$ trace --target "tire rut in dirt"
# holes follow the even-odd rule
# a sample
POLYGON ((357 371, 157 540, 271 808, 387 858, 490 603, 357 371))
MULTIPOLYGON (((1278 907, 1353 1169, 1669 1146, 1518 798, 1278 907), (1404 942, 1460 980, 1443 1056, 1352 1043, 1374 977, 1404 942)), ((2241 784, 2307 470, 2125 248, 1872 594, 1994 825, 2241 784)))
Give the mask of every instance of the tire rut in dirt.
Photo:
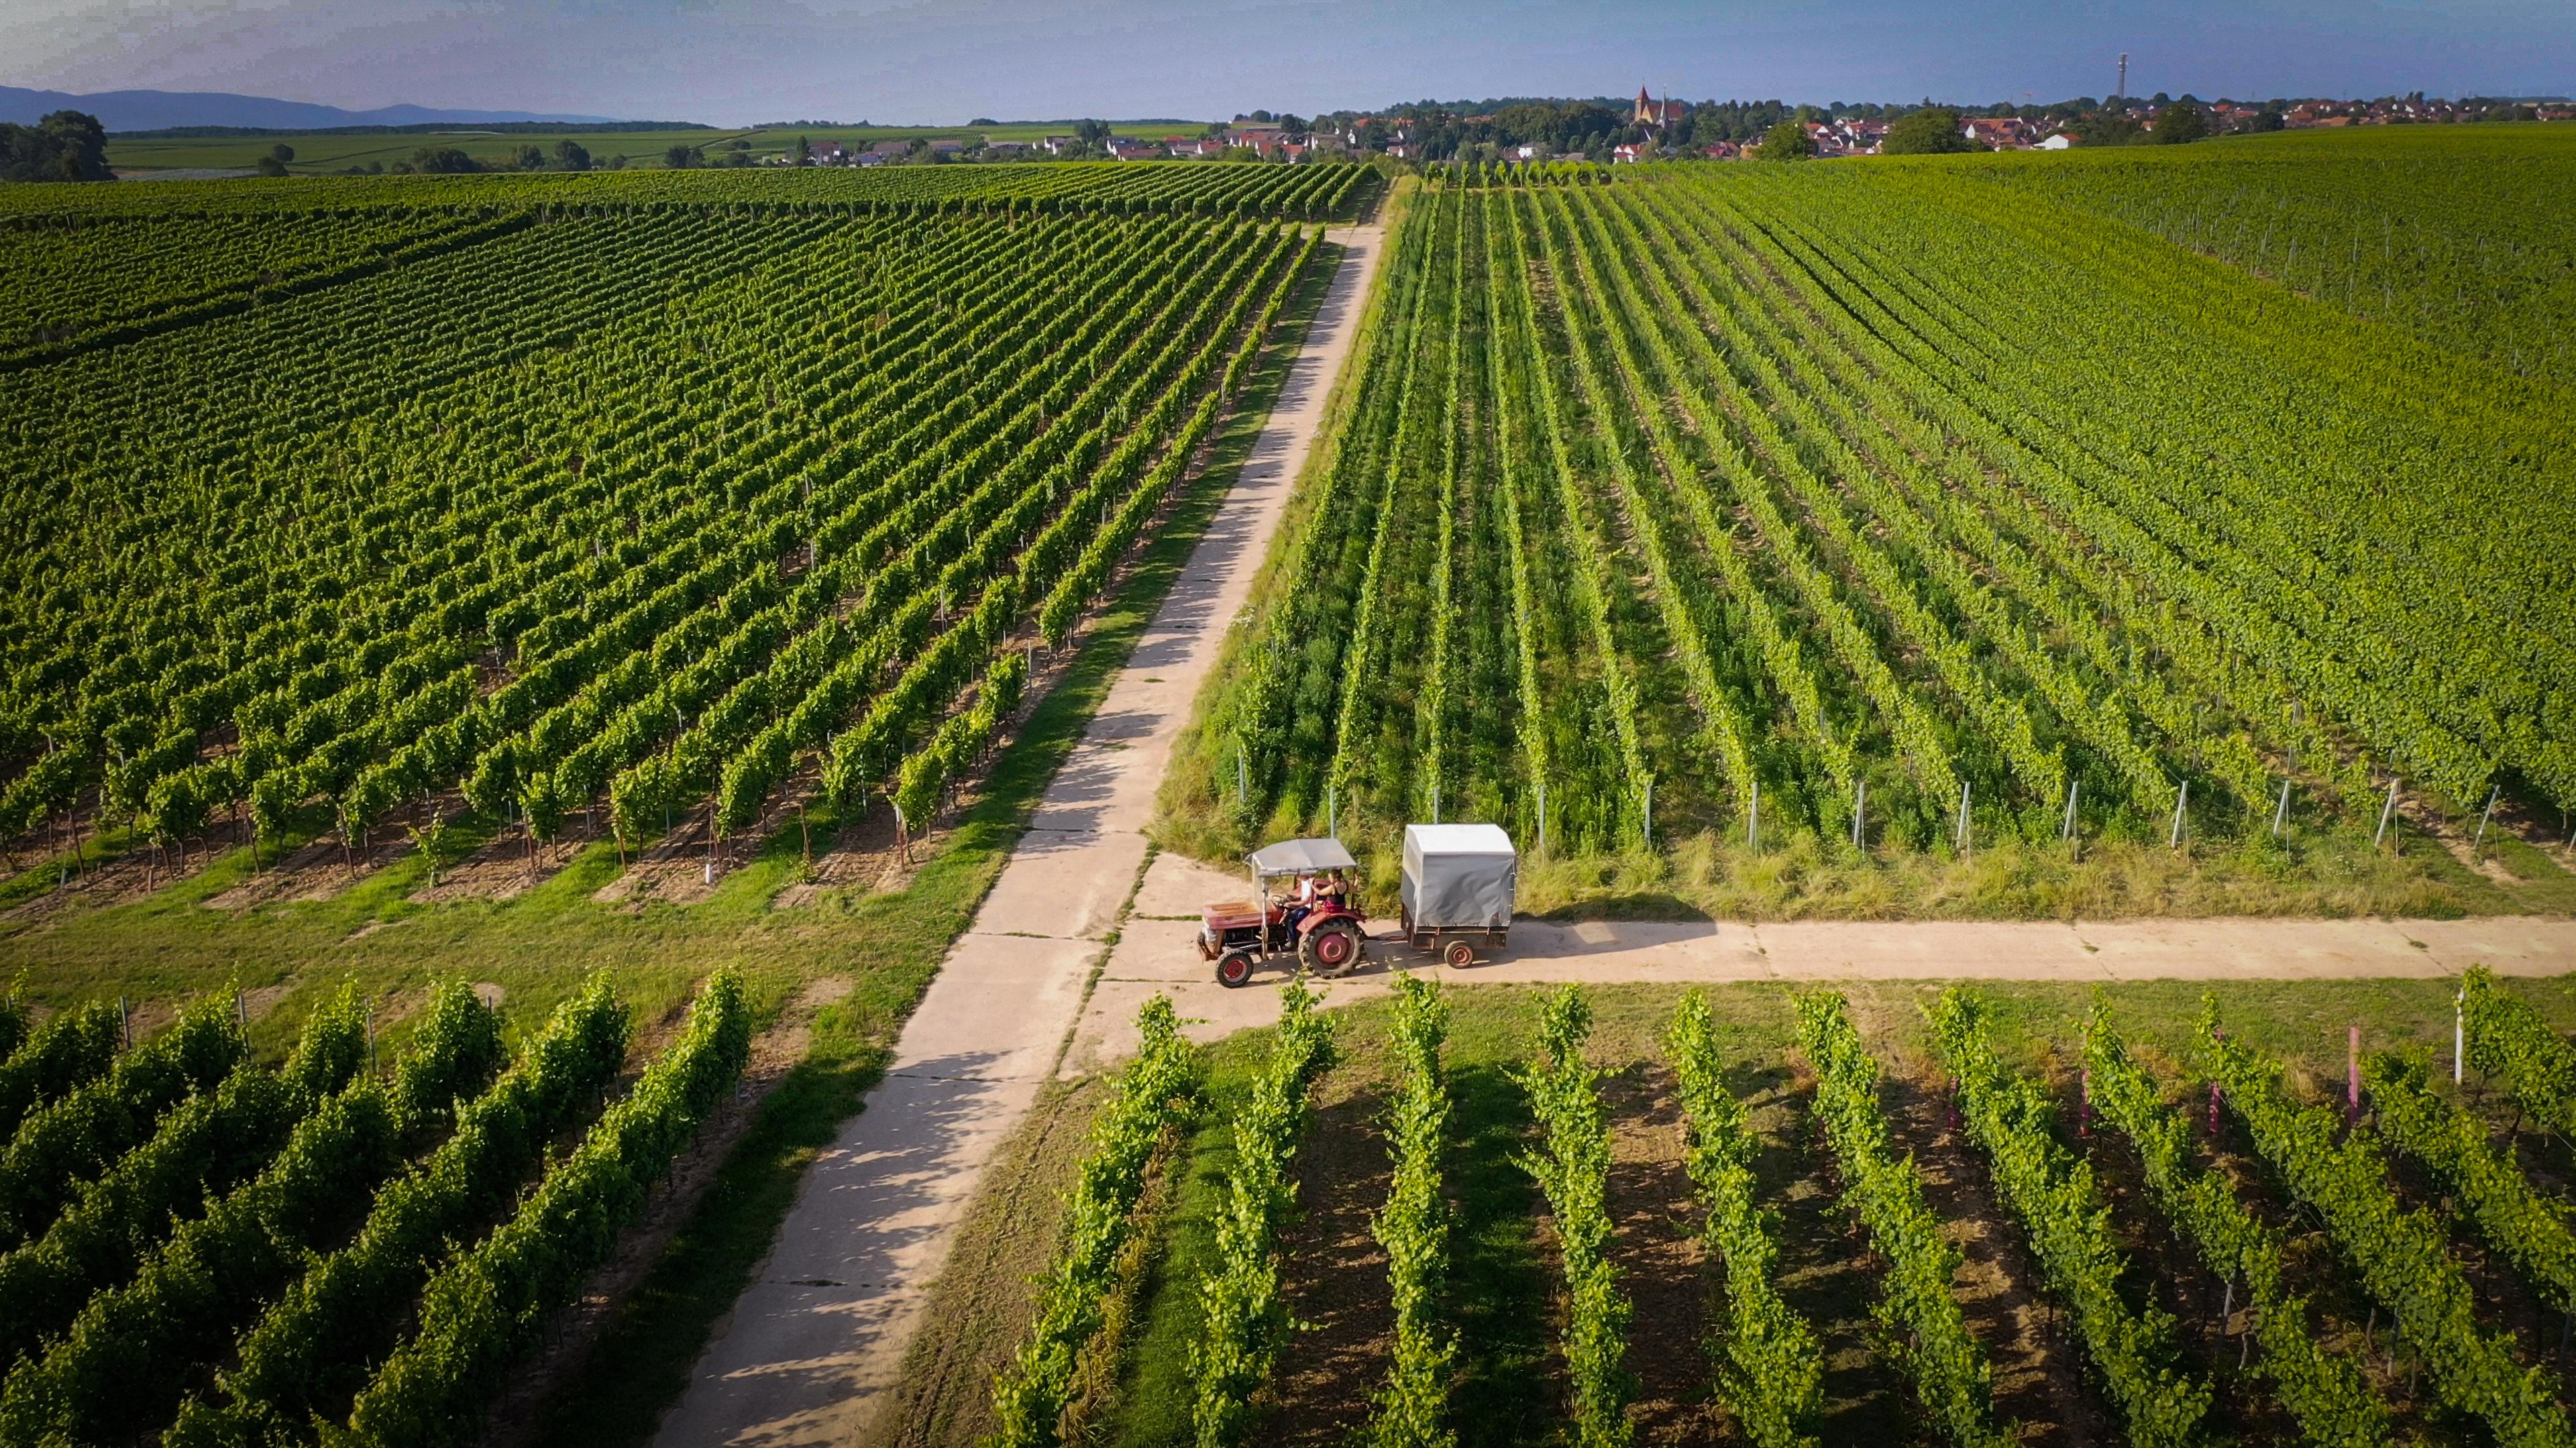
POLYGON ((1305 1327, 1289 1340, 1270 1391, 1275 1405, 1264 1418, 1258 1441, 1284 1448, 1325 1448, 1345 1442, 1369 1421, 1373 1396, 1386 1373, 1394 1322, 1385 1254, 1371 1233, 1371 1215, 1384 1203, 1392 1176, 1386 1140, 1379 1124, 1387 1107, 1382 1084, 1329 1081, 1297 1155, 1298 1213, 1283 1242, 1282 1291, 1292 1318, 1305 1327))
POLYGON ((1819 1437, 1826 1442, 1894 1445, 1915 1441, 1919 1429, 1905 1378, 1881 1352, 1871 1310, 1878 1297, 1878 1280, 1864 1230, 1838 1207, 1841 1186, 1830 1145, 1822 1137, 1811 1111, 1813 1082, 1784 1065, 1746 1066, 1731 1071, 1728 1085, 1746 1106, 1750 1128, 1764 1144, 1755 1164, 1760 1200, 1781 1214, 1776 1285, 1787 1305, 1816 1328, 1825 1367, 1819 1437))
POLYGON ((1717 1286, 1697 1235, 1700 1218, 1684 1157, 1684 1121, 1669 1072, 1660 1066, 1640 1066, 1603 1079, 1601 1091, 1614 1134, 1608 1205, 1614 1226, 1612 1254, 1620 1273, 1619 1285, 1634 1305, 1626 1362, 1639 1390, 1630 1414, 1642 1445, 1702 1443, 1718 1434, 1706 1342, 1710 1292, 1717 1286))
POLYGON ((1898 1150, 1912 1151, 1931 1211, 1944 1221, 1965 1259, 1955 1287, 1971 1332, 1986 1351, 1993 1370, 1993 1390, 1998 1424, 2021 1423, 2023 1440, 2079 1448, 2124 1442, 2117 1424, 2082 1372, 2082 1349, 2072 1321, 2046 1293, 2017 1223, 1993 1195, 1983 1162, 1963 1130, 1950 1129, 1948 1100, 1914 1077, 1890 1073, 1886 1087, 1887 1109, 1898 1150))

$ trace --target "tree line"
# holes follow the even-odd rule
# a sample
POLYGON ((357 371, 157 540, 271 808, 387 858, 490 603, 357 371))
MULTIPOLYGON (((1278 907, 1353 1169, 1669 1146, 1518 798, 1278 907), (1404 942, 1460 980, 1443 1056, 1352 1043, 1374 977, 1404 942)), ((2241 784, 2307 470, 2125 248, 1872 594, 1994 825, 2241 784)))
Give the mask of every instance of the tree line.
POLYGON ((0 124, 0 180, 13 182, 84 181, 113 180, 104 156, 105 133, 97 117, 80 112, 62 109, 42 117, 37 125, 0 124))

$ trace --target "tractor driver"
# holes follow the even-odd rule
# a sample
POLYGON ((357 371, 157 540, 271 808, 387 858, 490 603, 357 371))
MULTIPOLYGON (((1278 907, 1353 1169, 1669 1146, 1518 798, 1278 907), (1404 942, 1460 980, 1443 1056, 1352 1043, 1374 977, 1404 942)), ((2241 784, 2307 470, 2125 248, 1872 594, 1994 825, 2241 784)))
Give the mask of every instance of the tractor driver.
POLYGON ((1321 888, 1315 874, 1308 872, 1300 876, 1286 913, 1285 924, 1293 932, 1301 921, 1314 909, 1319 901, 1321 888))

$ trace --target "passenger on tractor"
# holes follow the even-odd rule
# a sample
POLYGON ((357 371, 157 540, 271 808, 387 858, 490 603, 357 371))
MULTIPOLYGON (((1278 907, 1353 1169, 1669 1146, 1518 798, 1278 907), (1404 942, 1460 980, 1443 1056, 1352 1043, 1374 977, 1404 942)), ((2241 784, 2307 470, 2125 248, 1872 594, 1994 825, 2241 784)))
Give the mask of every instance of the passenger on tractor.
POLYGON ((1329 873, 1315 887, 1315 902, 1319 905, 1328 905, 1339 907, 1346 905, 1350 894, 1349 885, 1342 871, 1337 869, 1329 873))

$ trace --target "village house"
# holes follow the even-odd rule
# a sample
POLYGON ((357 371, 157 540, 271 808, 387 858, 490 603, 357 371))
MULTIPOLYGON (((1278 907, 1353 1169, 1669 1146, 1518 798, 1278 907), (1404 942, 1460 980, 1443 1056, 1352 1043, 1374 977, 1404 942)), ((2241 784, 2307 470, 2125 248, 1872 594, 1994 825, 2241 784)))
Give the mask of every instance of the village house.
POLYGON ((1108 151, 1112 158, 1121 161, 1133 161, 1157 159, 1163 155, 1163 148, 1156 143, 1140 141, 1121 137, 1113 137, 1108 143, 1108 151))
POLYGON ((1968 118, 1962 122, 1963 135, 1978 145, 1993 150, 2030 149, 2034 139, 2030 124, 2017 118, 1968 118))

